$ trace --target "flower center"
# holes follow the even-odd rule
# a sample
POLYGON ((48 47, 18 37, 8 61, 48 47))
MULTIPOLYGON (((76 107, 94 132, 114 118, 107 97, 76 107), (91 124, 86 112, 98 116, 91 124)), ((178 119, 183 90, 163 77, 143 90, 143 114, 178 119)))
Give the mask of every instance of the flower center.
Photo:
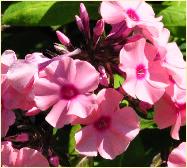
POLYGON ((144 78, 146 74, 146 70, 144 65, 142 64, 141 64, 137 66, 136 69, 136 75, 137 79, 143 79, 144 78))
MULTIPOLYGON (((139 18, 135 11, 132 9, 128 9, 127 12, 127 14, 131 20, 135 21, 139 21, 139 18)), ((143 11, 142 10, 142 12, 143 12, 143 11)))
POLYGON ((73 85, 69 84, 66 84, 68 85, 63 85, 61 89, 61 98, 64 99, 69 100, 77 96, 79 93, 77 89, 77 87, 76 89, 73 85))
POLYGON ((111 120, 110 117, 107 116, 103 116, 99 118, 94 124, 94 126, 97 130, 102 131, 108 128, 109 128, 111 120))

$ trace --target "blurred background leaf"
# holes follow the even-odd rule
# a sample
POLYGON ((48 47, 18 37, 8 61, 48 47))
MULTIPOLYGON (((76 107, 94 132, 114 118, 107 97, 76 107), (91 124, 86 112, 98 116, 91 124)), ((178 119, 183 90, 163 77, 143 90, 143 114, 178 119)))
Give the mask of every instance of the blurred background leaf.
MULTIPOLYGON (((5 11, 2 18, 2 23, 5 24, 17 26, 47 26, 62 25, 67 24, 73 21, 74 21, 75 15, 79 14, 79 10, 80 2, 76 1, 77 2, 66 2, 68 1, 60 2, 51 1, 35 2, 28 2, 24 1, 26 2, 20 2, 13 4, 10 5, 5 11)), ((84 2, 89 13, 91 19, 97 19, 99 16, 98 12, 99 2, 84 2)))

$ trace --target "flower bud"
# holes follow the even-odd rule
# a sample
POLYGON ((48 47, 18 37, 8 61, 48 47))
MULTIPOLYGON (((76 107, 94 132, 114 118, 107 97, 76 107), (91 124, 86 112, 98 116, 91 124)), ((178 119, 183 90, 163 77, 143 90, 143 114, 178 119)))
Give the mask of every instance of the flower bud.
POLYGON ((86 8, 82 2, 80 5, 80 18, 81 18, 85 33, 86 36, 89 40, 90 36, 90 31, 89 20, 89 16, 87 11, 86 8))
POLYGON ((104 31, 104 21, 102 19, 97 21, 96 25, 93 30, 94 34, 94 35, 99 36, 101 36, 104 31))
POLYGON ((68 37, 66 35, 59 31, 56 31, 56 34, 59 40, 62 44, 66 46, 70 45, 70 41, 68 37))
POLYGON ((52 166, 58 167, 59 163, 59 157, 57 156, 52 156, 52 158, 51 156, 49 160, 51 164, 52 165, 54 165, 52 166))
POLYGON ((78 27, 81 32, 85 31, 84 30, 84 28, 81 18, 79 16, 75 15, 76 22, 78 27))
POLYGON ((109 83, 106 72, 105 73, 105 68, 103 66, 99 66, 98 69, 98 70, 100 73, 100 79, 99 77, 100 81, 100 84, 106 87, 110 84, 109 83))

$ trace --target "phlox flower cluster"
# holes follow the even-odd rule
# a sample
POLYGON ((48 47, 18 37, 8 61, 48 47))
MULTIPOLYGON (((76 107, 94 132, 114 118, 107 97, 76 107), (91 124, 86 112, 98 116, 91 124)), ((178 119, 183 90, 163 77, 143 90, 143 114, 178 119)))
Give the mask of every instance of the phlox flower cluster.
MULTIPOLYGON (((117 156, 125 152, 132 140, 137 136, 140 131, 140 119, 135 107, 131 106, 125 107, 121 107, 121 102, 125 97, 127 101, 133 101, 135 100, 139 102, 139 110, 145 114, 148 109, 154 108, 154 121, 160 129, 171 127, 171 137, 176 140, 180 139, 179 133, 180 127, 186 124, 186 85, 185 72, 186 64, 180 50, 175 42, 169 42, 170 32, 166 29, 161 21, 163 17, 156 17, 152 7, 144 1, 103 1, 100 6, 101 19, 97 21, 95 27, 91 31, 89 15, 83 3, 80 4, 80 15, 75 16, 77 26, 85 39, 81 46, 85 46, 78 48, 74 46, 69 38, 62 32, 56 30, 56 34, 61 44, 55 43, 55 48, 58 56, 54 56, 50 59, 42 53, 36 52, 26 55, 24 59, 17 59, 15 51, 9 50, 4 51, 1 57, 1 79, 2 101, 1 112, 2 120, 1 135, 6 141, 2 141, 2 166, 48 166, 54 158, 50 159, 42 155, 42 150, 37 150, 26 147, 19 149, 15 149, 12 144, 15 141, 24 142, 29 140, 27 134, 16 135, 12 138, 8 137, 7 134, 10 126, 14 124, 16 120, 14 110, 21 109, 24 115, 32 118, 41 113, 45 113, 45 121, 55 128, 62 128, 68 124, 75 125, 80 123, 82 127, 75 135, 76 147, 76 151, 82 155, 91 156, 95 156, 99 155, 106 159, 113 159, 117 156), (125 79, 122 85, 118 89, 114 89, 114 80, 113 75, 117 73, 125 79), (108 35, 104 35, 106 25, 112 27, 108 35)), ((168 165, 177 166, 185 165, 185 156, 179 152, 184 151, 185 147, 184 142, 178 148, 173 150, 169 156, 168 165)), ((58 160, 54 164, 59 165, 58 160)))

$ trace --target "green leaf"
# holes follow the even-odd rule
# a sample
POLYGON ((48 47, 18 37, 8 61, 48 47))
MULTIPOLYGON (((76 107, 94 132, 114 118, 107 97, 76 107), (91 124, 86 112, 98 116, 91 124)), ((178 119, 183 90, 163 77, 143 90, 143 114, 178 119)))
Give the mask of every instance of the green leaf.
POLYGON ((157 128, 157 127, 153 120, 149 120, 142 118, 141 117, 140 122, 141 130, 146 129, 152 129, 157 128))
MULTIPOLYGON (((63 25, 71 22, 74 21, 75 15, 79 14, 79 10, 80 2, 66 2, 44 1, 42 2, 20 2, 10 5, 6 10, 2 18, 2 23, 4 24, 20 26, 48 26, 63 25)), ((90 15, 91 20, 92 19, 97 19, 99 16, 98 11, 99 3, 97 2, 84 2, 85 5, 90 15)))
POLYGON ((116 89, 120 87, 123 83, 124 82, 124 78, 118 74, 114 74, 114 88, 116 89))
POLYGON ((57 128, 53 128, 53 134, 51 135, 55 135, 57 133, 58 129, 57 128))
POLYGON ((81 128, 81 126, 79 125, 74 125, 76 126, 72 126, 69 137, 69 144, 68 153, 71 154, 78 154, 75 150, 75 133, 79 131, 81 128))
POLYGON ((163 16, 163 22, 166 27, 175 26, 173 27, 178 26, 186 26, 186 2, 182 1, 178 2, 174 2, 169 4, 170 5, 157 14, 160 16, 163 16))

